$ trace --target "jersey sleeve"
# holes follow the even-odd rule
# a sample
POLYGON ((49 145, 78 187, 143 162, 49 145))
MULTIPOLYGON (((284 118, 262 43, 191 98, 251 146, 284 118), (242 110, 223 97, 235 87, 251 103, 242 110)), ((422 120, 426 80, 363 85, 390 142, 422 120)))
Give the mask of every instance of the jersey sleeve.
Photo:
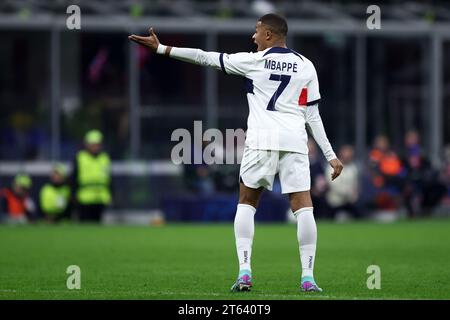
POLYGON ((320 114, 317 102, 306 109, 306 123, 314 139, 321 149, 327 161, 329 161, 336 158, 336 155, 327 137, 320 114))
POLYGON ((242 76, 246 76, 254 66, 255 60, 252 53, 248 52, 243 52, 239 53, 232 54, 220 53, 219 59, 222 71, 226 74, 230 74, 242 76))
POLYGON ((310 80, 307 85, 307 106, 313 105, 319 102, 321 98, 319 89, 319 85, 317 73, 315 68, 313 64, 311 62, 310 65, 310 73, 311 75, 310 80))
POLYGON ((205 66, 213 67, 217 69, 221 69, 225 74, 231 74, 244 76, 252 69, 255 60, 252 53, 242 52, 240 53, 230 54, 214 52, 206 52, 200 49, 186 48, 173 47, 170 53, 170 57, 183 61, 200 65, 205 66))
POLYGON ((220 70, 221 63, 220 65, 219 59, 220 53, 216 52, 206 52, 200 49, 190 48, 186 48, 172 47, 172 49, 170 52, 170 57, 182 61, 199 65, 212 67, 220 70))

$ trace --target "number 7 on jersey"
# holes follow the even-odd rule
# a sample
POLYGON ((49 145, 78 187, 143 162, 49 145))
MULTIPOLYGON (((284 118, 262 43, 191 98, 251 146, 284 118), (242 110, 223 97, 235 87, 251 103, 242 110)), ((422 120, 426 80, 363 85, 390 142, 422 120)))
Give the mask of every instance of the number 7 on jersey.
POLYGON ((288 84, 291 78, 291 76, 287 75, 271 74, 269 79, 275 81, 279 81, 281 82, 279 86, 271 98, 267 106, 267 110, 274 111, 275 111, 275 105, 276 101, 278 98, 282 93, 288 84))

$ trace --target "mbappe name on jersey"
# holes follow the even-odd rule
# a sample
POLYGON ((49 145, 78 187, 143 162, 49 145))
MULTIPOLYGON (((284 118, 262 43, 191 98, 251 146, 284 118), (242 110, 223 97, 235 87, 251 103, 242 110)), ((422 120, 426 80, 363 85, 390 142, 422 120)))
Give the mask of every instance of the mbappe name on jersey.
POLYGON ((272 70, 282 71, 291 72, 297 72, 297 64, 296 62, 292 63, 275 61, 269 59, 265 61, 265 65, 264 68, 272 70))

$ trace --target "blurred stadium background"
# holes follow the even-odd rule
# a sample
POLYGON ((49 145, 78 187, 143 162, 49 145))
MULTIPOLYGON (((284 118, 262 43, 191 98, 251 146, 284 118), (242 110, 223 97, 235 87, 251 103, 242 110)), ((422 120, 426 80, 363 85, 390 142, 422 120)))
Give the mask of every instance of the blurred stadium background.
MULTIPOLYGON (((343 195, 328 185, 325 159, 312 153, 313 194, 317 218, 344 219, 350 215, 367 218, 382 217, 391 220, 403 217, 450 216, 450 4, 446 1, 385 1, 377 3, 381 9, 381 30, 369 30, 366 25, 368 1, 173 0, 169 1, 107 0, 2 0, 0 4, 0 172, 0 187, 9 186, 16 172, 27 172, 33 179, 32 196, 37 200, 40 187, 47 181, 53 163, 57 161, 70 164, 82 143, 85 132, 96 127, 104 133, 104 147, 113 160, 113 203, 104 218, 105 222, 150 223, 155 217, 171 221, 232 221, 236 207, 239 165, 191 166, 175 166, 170 159, 171 148, 177 143, 171 141, 171 133, 179 127, 192 131, 194 120, 203 120, 203 128, 245 129, 248 109, 244 92, 244 81, 215 71, 155 56, 126 39, 130 33, 146 34, 149 26, 154 26, 161 42, 177 46, 198 47, 209 51, 234 52, 255 50, 251 40, 256 18, 270 11, 286 15, 289 24, 288 45, 312 60, 318 72, 322 96, 321 113, 329 138, 337 152, 342 148, 349 164, 354 156, 354 175, 344 181, 357 186, 343 195), (66 29, 67 7, 73 3, 81 7, 81 30, 66 29)), ((286 221, 288 204, 281 194, 265 192, 257 219, 267 221, 286 221)))

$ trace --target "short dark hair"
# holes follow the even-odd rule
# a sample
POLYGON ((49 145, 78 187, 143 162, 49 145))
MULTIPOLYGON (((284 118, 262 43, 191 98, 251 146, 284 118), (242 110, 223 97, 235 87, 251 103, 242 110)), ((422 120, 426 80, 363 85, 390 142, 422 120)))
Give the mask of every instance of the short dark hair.
POLYGON ((264 16, 260 17, 258 21, 259 21, 263 24, 267 25, 271 31, 277 34, 282 36, 286 36, 288 31, 288 26, 286 20, 282 17, 276 14, 270 13, 271 14, 262 15, 264 16))

